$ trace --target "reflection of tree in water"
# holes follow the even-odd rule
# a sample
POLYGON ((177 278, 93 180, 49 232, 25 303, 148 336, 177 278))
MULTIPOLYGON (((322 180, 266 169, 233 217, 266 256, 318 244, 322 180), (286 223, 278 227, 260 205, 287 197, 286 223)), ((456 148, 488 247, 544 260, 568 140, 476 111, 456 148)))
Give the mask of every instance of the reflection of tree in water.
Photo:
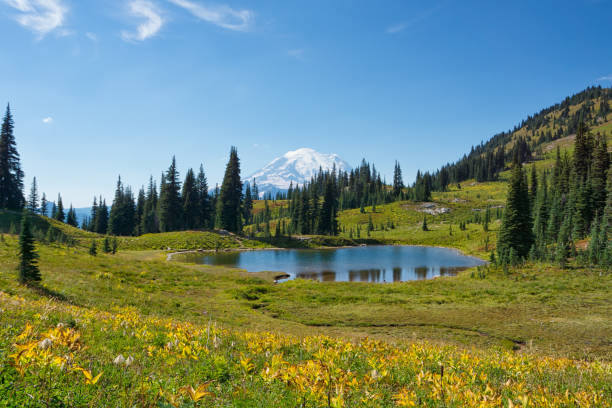
POLYGON ((414 268, 414 272, 415 274, 418 279, 426 279, 430 270, 430 268, 426 266, 419 266, 421 267, 416 267, 414 268))
POLYGON ((309 271, 301 272, 296 275, 296 278, 304 279, 317 280, 324 282, 332 282, 336 281, 336 271, 325 270, 320 272, 309 271))
POLYGON ((467 269, 467 267, 440 267, 440 276, 454 276, 458 274, 459 272, 467 269))
POLYGON ((378 282, 382 281, 382 277, 384 272, 380 269, 365 269, 361 270, 348 270, 349 277, 349 281, 354 282, 354 281, 369 282, 378 282))
POLYGON ((398 282, 402 280, 402 268, 396 267, 394 268, 393 269, 393 282, 398 282))

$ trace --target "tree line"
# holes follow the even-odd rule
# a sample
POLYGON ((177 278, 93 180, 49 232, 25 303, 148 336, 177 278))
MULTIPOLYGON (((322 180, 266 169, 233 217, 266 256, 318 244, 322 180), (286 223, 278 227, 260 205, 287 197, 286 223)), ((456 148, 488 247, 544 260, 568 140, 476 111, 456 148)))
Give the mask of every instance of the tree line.
POLYGON ((498 236, 497 261, 503 264, 512 264, 524 259, 551 261, 565 267, 570 257, 575 257, 580 264, 612 267, 612 243, 609 239, 612 225, 612 173, 605 135, 591 133, 584 122, 579 122, 575 139, 573 154, 563 153, 557 146, 555 163, 552 169, 543 170, 538 172, 534 163, 528 173, 519 161, 514 161, 502 225, 498 236))

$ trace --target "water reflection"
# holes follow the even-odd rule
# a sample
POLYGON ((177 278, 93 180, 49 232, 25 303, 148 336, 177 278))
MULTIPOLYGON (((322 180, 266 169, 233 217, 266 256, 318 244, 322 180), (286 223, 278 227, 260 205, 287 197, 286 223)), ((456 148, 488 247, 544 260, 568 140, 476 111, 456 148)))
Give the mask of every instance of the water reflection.
POLYGON ((345 281, 354 282, 394 282, 429 279, 439 276, 452 276, 467 268, 485 263, 478 259, 464 256, 456 251, 442 248, 398 246, 372 246, 367 247, 315 250, 274 250, 225 253, 205 256, 198 254, 189 256, 191 261, 212 265, 237 267, 251 272, 266 271, 284 272, 290 275, 290 279, 300 278, 317 280, 323 282, 345 281))

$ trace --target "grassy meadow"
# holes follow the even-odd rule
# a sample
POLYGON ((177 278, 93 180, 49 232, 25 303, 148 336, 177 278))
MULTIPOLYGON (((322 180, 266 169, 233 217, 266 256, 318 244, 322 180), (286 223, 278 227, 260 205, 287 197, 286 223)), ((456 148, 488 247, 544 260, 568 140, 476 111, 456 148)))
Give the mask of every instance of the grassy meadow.
MULTIPOLYGON (((56 243, 38 245, 43 284, 38 290, 16 284, 17 236, 4 234, 0 242, 0 308, 1 312, 0 339, 0 406, 254 406, 452 406, 607 406, 612 400, 611 304, 608 297, 612 281, 610 274, 588 269, 559 270, 549 265, 527 265, 506 275, 502 271, 485 267, 464 272, 456 277, 393 284, 323 283, 300 280, 274 285, 272 273, 249 273, 239 270, 166 261, 167 252, 154 248, 162 237, 144 238, 137 248, 122 240, 118 254, 88 255, 87 237, 72 246, 56 243)), ((450 201, 458 217, 469 217, 472 205, 494 201, 499 187, 492 184, 490 195, 478 195, 468 187, 435 196, 436 202, 450 201), (456 197, 471 202, 451 202, 456 197)), ((409 231, 421 224, 421 213, 399 205, 379 208, 377 215, 397 214, 398 229, 409 231)), ((468 225, 461 249, 479 254, 479 224, 468 225)), ((445 220, 432 218, 432 231, 421 233, 446 235, 445 220)), ((189 249, 191 240, 175 238, 167 247, 189 249)), ((349 221, 365 214, 343 214, 349 221)))

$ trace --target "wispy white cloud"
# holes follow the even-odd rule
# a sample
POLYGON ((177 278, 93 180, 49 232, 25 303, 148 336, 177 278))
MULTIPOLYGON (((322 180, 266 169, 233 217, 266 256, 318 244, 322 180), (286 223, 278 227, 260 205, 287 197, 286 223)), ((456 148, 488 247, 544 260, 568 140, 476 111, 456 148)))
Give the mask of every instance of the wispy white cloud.
MULTIPOLYGON (((64 23, 65 16, 68 11, 68 7, 64 5, 63 0, 2 0, 8 5, 21 12, 15 19, 21 25, 39 34, 41 37, 52 31, 61 27, 64 23)), ((71 33, 66 30, 61 30, 59 34, 64 35, 71 33)))
POLYGON ((136 32, 132 32, 122 31, 122 38, 127 41, 143 41, 156 35, 164 24, 164 20, 158 7, 150 1, 144 0, 133 0, 128 5, 129 11, 132 16, 143 18, 145 21, 139 25, 136 32))
POLYGON ((599 81, 612 81, 612 74, 604 76, 603 76, 597 79, 599 81))
POLYGON ((94 33, 90 32, 86 32, 85 35, 88 39, 94 42, 98 42, 98 36, 94 33))
POLYGON ((53 118, 51 117, 46 117, 42 119, 42 122, 46 124, 49 124, 53 122, 53 118))
POLYGON ((241 31, 245 31, 249 29, 254 19, 254 13, 249 10, 236 10, 226 5, 207 6, 188 0, 167 0, 172 3, 187 10, 196 17, 202 20, 230 30, 241 31))
POLYGON ((413 26, 428 18, 434 14, 442 8, 441 4, 436 5, 436 6, 426 10, 417 15, 410 19, 391 26, 386 29, 386 33, 391 34, 395 34, 404 31, 404 30, 413 26))

